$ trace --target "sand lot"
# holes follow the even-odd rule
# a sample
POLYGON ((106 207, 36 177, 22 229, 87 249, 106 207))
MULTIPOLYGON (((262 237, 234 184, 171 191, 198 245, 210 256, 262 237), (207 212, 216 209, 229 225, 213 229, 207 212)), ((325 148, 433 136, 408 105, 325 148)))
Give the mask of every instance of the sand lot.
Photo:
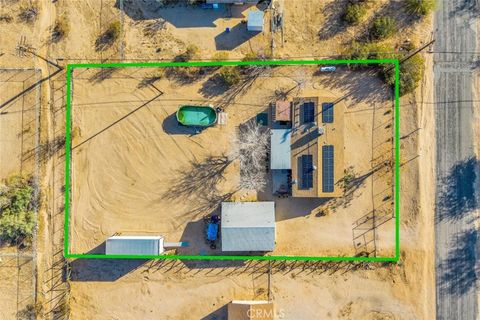
MULTIPOLYGON (((28 176, 38 174, 38 165, 40 153, 35 152, 39 137, 39 131, 40 93, 38 87, 34 87, 26 93, 22 93, 36 83, 40 78, 39 70, 5 69, 0 69, 0 181, 13 175, 22 174, 28 176)), ((2 292, 0 300, 0 319, 13 319, 18 312, 25 312, 27 306, 35 304, 36 276, 36 261, 31 248, 23 248, 22 246, 9 243, 5 244, 0 242, 0 291, 2 292)))
MULTIPOLYGON (((152 10, 145 7, 143 16, 120 10, 117 0, 6 1, 0 12, 14 17, 12 23, 0 22, 0 28, 6 31, 0 42, 0 66, 7 68, 40 68, 43 78, 57 69, 36 56, 20 57, 15 50, 21 36, 41 55, 63 66, 68 63, 111 61, 170 61, 192 43, 201 49, 198 59, 209 59, 224 46, 231 59, 242 59, 246 53, 270 54, 273 39, 275 43, 273 58, 333 57, 343 52, 352 40, 363 34, 377 13, 393 15, 400 21, 404 18, 403 1, 378 0, 374 2, 364 24, 345 28, 340 17, 345 0, 305 0, 283 1, 285 17, 284 44, 280 32, 272 35, 268 25, 266 32, 247 37, 238 27, 233 38, 225 34, 225 27, 236 27, 252 7, 239 7, 236 13, 193 10, 184 6, 163 8, 150 17, 152 10), (121 21, 123 31, 117 42, 104 51, 95 51, 95 41, 113 21, 121 21), (19 7, 36 2, 40 8, 38 20, 30 24, 18 22, 19 7), (65 17, 71 30, 58 44, 50 41, 51 28, 59 17, 65 17), (178 25, 178 17, 192 18, 199 13, 204 26, 178 25)), ((251 111, 237 101, 229 112, 229 126, 221 128, 212 128, 199 135, 165 134, 162 121, 174 112, 182 99, 221 102, 222 97, 217 95, 205 97, 196 85, 169 85, 160 81, 155 85, 166 93, 75 150, 74 170, 84 170, 91 175, 74 176, 74 215, 82 208, 88 209, 84 216, 76 215, 71 229, 72 249, 82 252, 97 250, 106 237, 122 228, 129 232, 163 231, 173 240, 188 234, 199 240, 197 218, 189 214, 193 200, 172 203, 160 198, 168 188, 171 179, 178 180, 177 170, 189 169, 191 160, 202 161, 213 152, 220 153, 230 149, 222 133, 232 132, 235 125, 266 108, 265 91, 252 100, 251 111), (168 96, 179 101, 163 101, 168 96), (89 150, 97 150, 94 160, 89 150), (186 233, 188 221, 192 228, 186 233), (141 211, 134 209, 141 203, 141 211)), ((435 310, 433 219, 433 150, 434 129, 430 69, 416 94, 401 98, 401 214, 400 218, 401 258, 397 264, 355 266, 334 264, 307 266, 296 264, 272 275, 272 298, 288 319, 433 319, 435 310)), ((54 157, 44 160, 42 194, 45 200, 41 209, 37 269, 37 300, 45 305, 40 316, 53 317, 56 311, 71 315, 70 319, 221 319, 225 317, 225 304, 234 299, 265 299, 268 291, 266 268, 217 265, 206 262, 131 263, 119 260, 110 262, 70 260, 72 275, 67 282, 63 257, 64 159, 62 150, 57 150, 54 157)), ((285 220, 277 222, 277 229, 303 245, 302 254, 330 248, 350 254, 355 254, 353 237, 363 238, 362 224, 354 230, 355 217, 361 217, 372 204, 372 190, 390 190, 376 172, 374 177, 370 176, 355 193, 356 197, 345 210, 339 204, 336 211, 317 218, 318 210, 302 204, 293 214, 284 198, 276 201, 285 209, 285 220), (314 241, 305 235, 312 230, 314 241), (320 240, 323 248, 313 247, 320 240)), ((81 98, 91 111, 75 112, 77 124, 74 143, 78 144, 155 97, 159 92, 151 87, 137 88, 145 75, 128 74, 98 82, 88 80, 97 72, 93 71, 75 84, 75 103, 81 98)), ((349 151, 345 166, 354 165, 359 175, 368 171, 374 165, 363 161, 365 157, 371 160, 391 149, 388 143, 382 145, 386 150, 371 148, 391 135, 389 106, 377 99, 347 97, 345 121, 352 124, 345 146, 349 151), (359 138, 369 142, 359 151, 359 138), (372 135, 372 127, 384 133, 372 135)), ((42 144, 64 136, 65 75, 62 71, 41 84, 42 144)), ((17 305, 14 284, 19 272, 4 263, 0 271, 2 292, 8 293, 8 298, 0 299, 1 317, 12 318, 22 305, 17 305)), ((385 41, 397 49, 407 37, 419 46, 431 37, 431 17, 418 22, 401 24, 399 35, 385 41)), ((378 254, 392 254, 393 219, 376 229, 378 254)), ((362 84, 364 96, 372 97, 368 84, 381 83, 378 79, 366 82, 356 81, 358 77, 335 75, 343 83, 362 84)), ((14 164, 3 161, 4 150, 16 157, 20 154, 17 144, 2 141, 0 166, 15 168, 14 164)), ((346 90, 334 81, 319 79, 320 89, 341 97, 346 90)), ((0 128, 9 128, 9 138, 20 132, 18 115, 11 113, 0 128)), ((8 98, 23 86, 17 85, 1 92, 0 98, 8 98)), ((235 165, 231 164, 225 173, 232 182, 237 178, 235 165)), ((284 241, 282 249, 295 253, 297 243, 284 241)), ((269 199, 268 194, 246 194, 244 199, 269 199)), ((232 186, 222 182, 218 189, 225 192, 232 186)), ((386 196, 380 194, 374 205, 378 207, 386 196)), ((135 8, 154 1, 135 1, 135 8)), ((374 234, 368 231, 360 249, 374 234)), ((197 252, 204 249, 200 245, 192 248, 197 252)), ((288 88, 295 82, 290 80, 285 84, 288 88)))
POLYGON ((277 243, 273 255, 353 255, 364 249, 376 245, 376 255, 394 255, 393 200, 392 196, 393 172, 384 166, 377 171, 375 165, 392 159, 393 105, 390 95, 378 80, 365 72, 352 72, 345 68, 334 76, 314 75, 318 67, 285 66, 269 70, 229 102, 225 102, 231 90, 214 96, 208 78, 181 86, 174 81, 167 79, 156 82, 155 87, 138 85, 149 70, 119 68, 112 73, 109 78, 98 81, 96 77, 101 70, 74 70, 73 119, 73 146, 71 253, 103 253, 103 242, 112 234, 161 234, 169 241, 189 241, 190 247, 179 249, 179 254, 222 254, 219 250, 212 252, 203 240, 203 216, 218 211, 218 205, 223 200, 249 201, 256 200, 272 200, 276 201, 277 243), (340 165, 354 170, 360 178, 356 187, 340 199, 274 198, 268 186, 265 192, 258 193, 235 189, 239 178, 238 164, 221 161, 231 153, 231 142, 237 127, 268 109, 269 104, 275 100, 275 89, 295 87, 295 77, 290 74, 309 74, 305 88, 292 91, 297 96, 329 96, 333 99, 345 99, 345 163, 340 165), (228 115, 227 126, 218 125, 196 134, 190 129, 178 126, 174 114, 180 104, 223 105, 228 115), (184 177, 199 170, 208 170, 221 173, 221 177, 213 176, 194 181, 185 181, 184 177), (385 219, 385 224, 373 231, 368 217, 375 207, 377 219, 385 219), (219 159, 220 163, 212 164, 209 157, 219 159), (212 187, 217 189, 213 196, 208 189, 212 187))
POLYGON ((418 291, 421 287, 418 281, 421 276, 411 270, 418 270, 416 266, 408 263, 400 267, 392 266, 385 268, 371 263, 367 270, 355 270, 352 264, 313 265, 293 263, 284 264, 277 262, 272 268, 270 294, 268 285, 267 262, 185 262, 173 260, 151 262, 139 261, 116 261, 76 260, 72 265, 72 315, 72 319, 82 319, 94 313, 98 318, 113 319, 226 319, 226 306, 232 299, 257 300, 265 299, 269 296, 274 301, 277 319, 360 319, 365 320, 388 319, 399 319, 412 320, 422 318, 429 297, 418 291), (419 293, 416 300, 410 295, 405 295, 406 291, 419 293), (143 303, 139 303, 133 297, 141 297, 143 303), (133 298, 125 299, 126 292, 133 298), (105 296, 109 301, 105 303, 105 296))
POLYGON ((0 69, 0 104, 2 107, 0 113, 0 146, 2 151, 0 154, 0 165, 1 179, 6 178, 13 174, 31 174, 34 170, 35 166, 35 148, 38 138, 38 134, 37 130, 39 113, 40 94, 39 89, 34 87, 24 94, 20 94, 33 85, 39 80, 40 72, 33 70, 9 69, 0 69))

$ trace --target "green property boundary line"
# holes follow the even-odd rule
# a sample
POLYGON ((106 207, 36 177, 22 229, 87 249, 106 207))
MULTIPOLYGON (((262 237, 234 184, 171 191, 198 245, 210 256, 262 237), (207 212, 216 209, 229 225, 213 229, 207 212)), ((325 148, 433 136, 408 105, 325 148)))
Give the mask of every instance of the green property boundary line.
POLYGON ((91 63, 67 64, 66 71, 66 132, 65 155, 66 172, 65 177, 65 212, 64 235, 64 258, 107 259, 174 259, 197 260, 287 260, 310 261, 341 261, 364 262, 398 262, 400 257, 400 229, 399 200, 400 176, 399 109, 399 59, 373 59, 371 60, 272 60, 250 61, 220 61, 184 62, 137 62, 115 63, 91 63), (389 257, 333 256, 271 256, 217 255, 116 255, 94 254, 74 254, 69 252, 70 177, 71 165, 71 117, 72 73, 73 69, 89 68, 147 67, 214 66, 261 65, 348 65, 350 64, 393 64, 395 80, 394 89, 394 156, 395 160, 394 171, 394 196, 395 230, 395 256, 389 257))

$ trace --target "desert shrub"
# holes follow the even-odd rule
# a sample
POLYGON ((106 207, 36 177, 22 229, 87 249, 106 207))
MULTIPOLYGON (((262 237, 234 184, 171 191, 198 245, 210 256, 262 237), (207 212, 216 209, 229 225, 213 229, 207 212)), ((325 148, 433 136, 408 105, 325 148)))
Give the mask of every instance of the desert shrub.
POLYGON ((0 22, 4 22, 9 23, 13 21, 13 17, 10 15, 6 14, 4 15, 0 15, 0 22))
POLYGON ((56 22, 52 30, 51 38, 52 42, 59 42, 64 36, 68 34, 69 30, 69 25, 67 20, 63 17, 60 17, 56 22))
POLYGON ((435 7, 435 0, 405 0, 404 4, 406 9, 409 13, 415 14, 421 16, 425 16, 429 14, 435 7))
POLYGON ((28 304, 24 309, 19 311, 18 314, 18 319, 25 320, 35 320, 37 315, 41 314, 43 310, 43 305, 39 302, 35 304, 28 304))
POLYGON ((400 50, 402 50, 408 52, 415 50, 416 48, 414 43, 410 41, 406 42, 405 41, 402 45, 401 43, 400 50))
POLYGON ((106 31, 97 38, 96 43, 96 50, 99 51, 104 50, 109 47, 116 41, 117 41, 121 33, 121 25, 119 21, 113 21, 109 26, 106 31))
POLYGON ((226 85, 231 86, 236 84, 240 82, 241 78, 241 75, 239 70, 238 67, 232 66, 225 66, 220 69, 219 73, 218 73, 220 78, 226 85))
POLYGON ((395 50, 392 46, 385 44, 373 43, 369 43, 367 47, 368 49, 368 59, 392 59, 397 57, 397 53, 396 55, 395 50))
MULTIPOLYGON (((399 90, 400 95, 404 95, 412 92, 415 90, 422 78, 424 73, 424 60, 421 55, 416 54, 400 64, 399 75, 399 90)), ((389 85, 394 86, 395 78, 394 69, 385 67, 381 74, 385 80, 389 85)))
POLYGON ((345 55, 349 57, 350 59, 355 60, 363 60, 368 58, 369 52, 368 44, 362 43, 356 42, 358 41, 353 41, 348 49, 346 50, 345 55))
POLYGON ((70 305, 68 301, 63 301, 59 303, 58 303, 52 311, 53 314, 55 319, 67 318, 68 320, 71 309, 70 305))
POLYGON ((228 60, 229 56, 229 53, 224 51, 220 52, 216 52, 212 57, 212 60, 215 61, 223 61, 228 60))
POLYGON ((352 166, 351 166, 344 170, 344 175, 337 183, 344 191, 344 192, 348 191, 351 187, 353 183, 358 176, 358 174, 357 174, 352 166))
POLYGON ((33 181, 24 177, 18 176, 14 176, 6 181, 0 190, 0 239, 11 242, 20 241, 30 238, 33 234, 35 225, 34 214, 34 206, 35 196, 34 192, 33 181))
POLYGON ((363 19, 367 12, 367 8, 364 4, 358 3, 348 3, 345 12, 343 16, 343 20, 348 23, 351 24, 356 24, 360 22, 363 19))
MULTIPOLYGON (((385 44, 371 43, 360 43, 354 41, 346 52, 345 54, 348 58, 353 59, 363 60, 368 59, 381 59, 396 58, 393 47, 385 44)), ((351 64, 350 67, 353 68, 376 66, 376 64, 361 64, 363 65, 355 64, 351 64)))
POLYGON ((187 66, 183 67, 177 66, 175 67, 169 67, 165 68, 165 75, 167 78, 175 80, 182 83, 190 83, 202 77, 206 72, 206 67, 187 66))
POLYGON ((143 30, 143 34, 148 37, 152 37, 156 35, 159 31, 164 29, 165 27, 166 21, 162 19, 156 19, 158 20, 151 21, 146 23, 143 30))
POLYGON ((21 7, 20 12, 18 16, 19 20, 26 23, 32 23, 37 19, 39 11, 39 8, 35 5, 31 5, 29 6, 21 7))
POLYGON ((113 21, 109 26, 109 27, 106 32, 112 40, 112 41, 116 41, 119 37, 121 32, 121 25, 119 21, 113 21))
POLYGON ((138 88, 143 88, 153 84, 161 79, 165 76, 165 69, 161 68, 158 68, 157 70, 151 73, 141 80, 139 84, 138 83, 138 88))
POLYGON ((259 59, 257 58, 259 58, 257 53, 253 52, 248 52, 250 53, 245 54, 243 58, 242 57, 242 61, 254 61, 259 59))
POLYGON ((375 40, 379 40, 387 38, 393 35, 397 30, 396 22, 394 18, 390 17, 380 17, 375 19, 369 33, 371 39, 375 40))
POLYGON ((188 45, 185 51, 181 54, 177 56, 176 56, 174 60, 178 62, 187 62, 191 60, 196 57, 199 53, 200 51, 198 47, 194 45, 188 45))

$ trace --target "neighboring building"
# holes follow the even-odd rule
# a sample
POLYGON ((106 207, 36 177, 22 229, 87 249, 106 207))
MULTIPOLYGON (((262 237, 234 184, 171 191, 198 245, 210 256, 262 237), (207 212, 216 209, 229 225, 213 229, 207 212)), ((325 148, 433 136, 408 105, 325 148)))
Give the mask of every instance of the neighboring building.
POLYGON ((274 202, 222 202, 221 207, 221 239, 222 251, 273 251, 275 246, 275 209, 274 202))
POLYGON ((273 302, 263 301, 250 301, 234 300, 228 304, 228 320, 249 320, 253 319, 258 320, 274 320, 274 306, 273 302))
POLYGON ((262 11, 257 10, 255 11, 251 11, 248 13, 247 24, 247 29, 248 31, 259 32, 263 31, 264 21, 264 12, 262 11))
POLYGON ((159 255, 163 253, 164 249, 164 240, 162 236, 113 236, 108 238, 106 242, 106 255, 159 255))
POLYGON ((344 171, 344 125, 343 121, 344 115, 344 103, 333 103, 334 98, 314 97, 308 98, 295 98, 292 107, 292 127, 291 150, 292 176, 292 197, 338 197, 343 195, 343 189, 336 183, 342 178, 344 171))

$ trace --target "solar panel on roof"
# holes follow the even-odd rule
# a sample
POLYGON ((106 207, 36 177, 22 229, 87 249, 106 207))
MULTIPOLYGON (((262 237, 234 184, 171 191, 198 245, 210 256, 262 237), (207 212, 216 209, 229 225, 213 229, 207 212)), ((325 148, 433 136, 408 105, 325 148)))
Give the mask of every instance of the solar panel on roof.
POLYGON ((303 119, 302 124, 314 122, 314 112, 315 114, 314 107, 314 102, 306 102, 302 104, 302 110, 303 119))
POLYGON ((334 104, 332 103, 322 103, 322 122, 325 123, 333 123, 334 119, 334 104))
POLYGON ((301 187, 304 189, 309 189, 313 187, 313 156, 311 155, 302 155, 301 157, 302 165, 302 169, 301 176, 302 174, 301 187))
POLYGON ((334 190, 334 145, 323 145, 322 148, 322 188, 323 192, 333 192, 334 190))

